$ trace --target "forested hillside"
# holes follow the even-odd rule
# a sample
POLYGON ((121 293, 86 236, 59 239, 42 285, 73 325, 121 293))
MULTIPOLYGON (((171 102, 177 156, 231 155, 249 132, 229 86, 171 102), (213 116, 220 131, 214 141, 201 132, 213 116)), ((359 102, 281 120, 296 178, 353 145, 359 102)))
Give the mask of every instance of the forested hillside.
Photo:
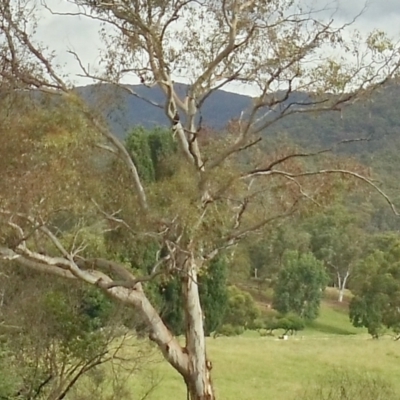
MULTIPOLYGON (((395 178, 400 159, 400 87, 395 81, 384 85, 367 98, 362 98, 354 104, 343 106, 334 111, 319 114, 309 113, 295 114, 276 122, 261 133, 269 145, 273 142, 291 142, 309 151, 325 149, 333 146, 334 153, 355 157, 366 166, 373 168, 374 177, 388 189, 392 196, 397 197, 397 179, 395 178), (345 142, 355 138, 355 142, 345 142)), ((120 88, 112 88, 106 85, 81 87, 77 89, 92 105, 102 102, 103 112, 116 135, 123 139, 136 126, 151 128, 157 126, 169 126, 163 108, 158 108, 148 102, 129 94, 120 88)), ((202 111, 203 126, 218 134, 223 132, 227 125, 251 105, 252 99, 246 96, 219 90, 212 93, 205 102, 202 111)), ((139 96, 158 104, 162 104, 164 96, 159 88, 149 88, 143 85, 129 86, 139 96)), ((188 85, 178 84, 177 91, 184 96, 187 91, 188 85)), ((293 93, 288 102, 307 95, 293 93)), ((264 146, 266 152, 268 146, 264 146)))
MULTIPOLYGON (((277 121, 261 133, 264 140, 261 146, 266 153, 284 144, 297 145, 299 149, 305 149, 309 152, 332 148, 333 152, 346 158, 353 158, 370 169, 369 172, 377 184, 388 192, 393 200, 400 205, 400 184, 397 179, 398 167, 400 161, 400 86, 393 81, 382 86, 369 97, 362 98, 354 104, 342 106, 336 110, 325 113, 305 113, 295 114, 277 121)), ((158 108, 148 102, 132 95, 120 88, 113 88, 107 85, 98 85, 77 88, 83 97, 93 104, 102 104, 103 112, 116 135, 123 138, 136 126, 150 127, 169 126, 163 108, 158 108)), ((240 110, 246 110, 251 104, 252 98, 219 90, 212 93, 205 102, 202 112, 203 125, 217 136, 225 131, 230 122, 240 114, 240 110)), ((392 218, 392 212, 381 199, 374 199, 373 223, 378 230, 399 229, 400 223, 392 218)), ((149 88, 143 85, 129 86, 141 97, 161 105, 164 96, 159 88, 149 88)), ((288 102, 308 97, 304 94, 292 93, 288 102)), ((188 86, 180 83, 176 90, 185 97, 188 86)))
MULTIPOLYGON (((89 103, 97 105, 101 103, 104 114, 107 118, 113 131, 121 138, 124 138, 129 131, 134 126, 141 125, 147 128, 151 128, 157 126, 168 126, 169 122, 164 109, 165 96, 158 86, 150 88, 144 85, 133 85, 128 87, 136 93, 138 97, 132 95, 123 89, 104 84, 102 85, 80 87, 76 89, 89 103), (151 103, 159 104, 159 107, 151 103)), ((251 98, 241 95, 220 90, 212 93, 204 104, 202 111, 202 117, 205 125, 218 130, 223 128, 231 119, 236 118, 245 109, 250 105, 251 98)), ((176 84, 176 90, 183 98, 187 93, 188 86, 183 84, 176 84)))
MULTIPOLYGON (((272 137, 276 135, 285 136, 304 147, 328 147, 344 139, 357 138, 364 138, 369 140, 358 144, 348 144, 339 148, 349 154, 357 154, 369 159, 372 154, 381 151, 393 150, 393 146, 399 145, 400 137, 400 116, 398 111, 400 107, 400 86, 393 82, 383 86, 369 97, 331 112, 319 114, 296 114, 275 122, 268 130, 264 131, 265 136, 272 137)), ((140 125, 149 128, 156 126, 167 126, 168 124, 163 108, 158 108, 144 100, 130 95, 121 88, 112 88, 106 85, 99 86, 89 86, 77 88, 78 92, 91 103, 97 104, 100 98, 103 102, 104 112, 114 132, 121 137, 125 137, 132 127, 140 125), (108 102, 104 100, 104 92, 108 93, 108 102)), ((219 90, 212 93, 205 102, 202 112, 203 124, 207 127, 217 131, 221 130, 233 119, 237 119, 241 112, 251 105, 252 98, 246 96, 219 90)), ((143 85, 128 86, 141 97, 161 105, 165 97, 158 87, 150 88, 143 85)), ((179 94, 185 96, 188 86, 180 84, 176 87, 179 94)), ((301 94, 291 94, 293 100, 301 94)))

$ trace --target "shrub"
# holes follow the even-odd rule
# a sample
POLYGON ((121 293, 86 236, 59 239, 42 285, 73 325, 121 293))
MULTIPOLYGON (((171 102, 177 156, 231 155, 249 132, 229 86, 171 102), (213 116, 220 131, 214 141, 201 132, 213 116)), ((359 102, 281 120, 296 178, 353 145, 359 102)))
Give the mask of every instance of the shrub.
POLYGON ((246 329, 250 328, 256 319, 257 320, 260 316, 260 311, 257 305, 252 296, 248 293, 241 290, 234 286, 230 286, 228 289, 228 304, 225 315, 223 323, 225 324, 229 324, 233 326, 238 326, 243 327, 246 329))
POLYGON ((258 330, 265 329, 266 327, 266 320, 265 320, 261 318, 256 318, 256 319, 252 321, 248 324, 247 328, 251 330, 258 330))
POLYGON ((292 251, 285 254, 283 262, 283 267, 279 273, 274 286, 273 307, 279 312, 283 314, 294 313, 308 320, 313 320, 317 318, 319 311, 320 303, 322 295, 328 281, 328 277, 322 262, 316 259, 312 253, 300 253, 292 251))
POLYGON ((229 324, 224 324, 215 332, 214 337, 223 336, 237 336, 243 334, 244 330, 245 330, 243 326, 236 326, 229 324))
POLYGON ((271 335, 274 330, 280 329, 284 330, 284 335, 288 334, 294 334, 298 331, 305 329, 305 323, 304 319, 293 313, 290 313, 285 315, 278 315, 267 319, 264 324, 265 328, 271 335))

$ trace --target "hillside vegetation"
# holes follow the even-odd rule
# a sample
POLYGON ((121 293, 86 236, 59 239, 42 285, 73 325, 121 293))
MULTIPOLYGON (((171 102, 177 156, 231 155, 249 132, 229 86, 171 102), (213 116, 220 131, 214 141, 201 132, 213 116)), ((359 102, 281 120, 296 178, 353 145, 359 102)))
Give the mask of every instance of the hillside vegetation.
MULTIPOLYGON (((369 141, 343 146, 339 149, 348 154, 362 154, 366 158, 373 153, 391 149, 394 144, 399 145, 400 122, 398 112, 400 105, 400 88, 397 83, 392 81, 382 87, 368 98, 360 100, 354 104, 342 107, 336 111, 319 114, 296 114, 275 122, 265 133, 269 138, 286 136, 303 147, 316 148, 330 146, 341 140, 353 138, 365 138, 369 141)), ((114 132, 124 139, 134 126, 143 126, 147 128, 152 128, 156 126, 168 126, 168 122, 162 109, 158 109, 144 101, 126 94, 123 90, 104 85, 77 87, 78 92, 93 105, 101 104, 111 126, 114 132)), ((251 105, 251 97, 221 90, 217 90, 211 94, 205 103, 202 114, 206 127, 217 131, 225 128, 230 121, 251 105)), ((143 85, 133 85, 132 88, 141 96, 145 96, 152 101, 162 103, 163 95, 159 88, 148 88, 143 85)), ((187 89, 186 85, 180 83, 177 87, 177 92, 183 95, 187 89)), ((290 97, 294 100, 302 94, 293 93, 290 97)))

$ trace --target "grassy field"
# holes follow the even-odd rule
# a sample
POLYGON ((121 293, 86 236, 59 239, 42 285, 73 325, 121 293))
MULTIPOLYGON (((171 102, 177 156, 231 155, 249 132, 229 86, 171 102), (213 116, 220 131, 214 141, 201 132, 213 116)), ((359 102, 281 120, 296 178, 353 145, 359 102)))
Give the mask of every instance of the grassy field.
MULTIPOLYGON (((209 356, 213 363, 213 378, 219 400, 291 400, 306 387, 316 382, 336 367, 344 367, 361 371, 368 371, 381 376, 392 383, 400 393, 400 344, 387 337, 377 341, 370 339, 365 330, 351 327, 345 308, 335 306, 333 302, 327 301, 322 306, 320 317, 302 332, 286 341, 268 337, 260 337, 256 332, 248 332, 240 337, 208 339, 209 356)), ((185 389, 179 376, 163 361, 156 366, 156 372, 161 381, 149 398, 153 400, 186 399, 185 389)))

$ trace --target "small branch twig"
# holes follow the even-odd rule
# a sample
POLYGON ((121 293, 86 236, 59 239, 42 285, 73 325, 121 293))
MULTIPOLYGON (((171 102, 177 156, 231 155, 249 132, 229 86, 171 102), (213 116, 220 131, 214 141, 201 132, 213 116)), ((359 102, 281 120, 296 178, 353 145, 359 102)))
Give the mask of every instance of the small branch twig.
POLYGON ((382 196, 389 205, 393 212, 396 216, 400 216, 400 215, 395 206, 388 195, 374 183, 369 179, 364 176, 352 171, 340 169, 331 169, 312 171, 308 171, 301 173, 290 173, 285 171, 279 170, 258 169, 249 172, 242 176, 242 180, 251 177, 271 175, 278 175, 291 178, 304 177, 308 177, 317 175, 328 174, 335 174, 348 175, 356 178, 366 183, 370 186, 382 196))

